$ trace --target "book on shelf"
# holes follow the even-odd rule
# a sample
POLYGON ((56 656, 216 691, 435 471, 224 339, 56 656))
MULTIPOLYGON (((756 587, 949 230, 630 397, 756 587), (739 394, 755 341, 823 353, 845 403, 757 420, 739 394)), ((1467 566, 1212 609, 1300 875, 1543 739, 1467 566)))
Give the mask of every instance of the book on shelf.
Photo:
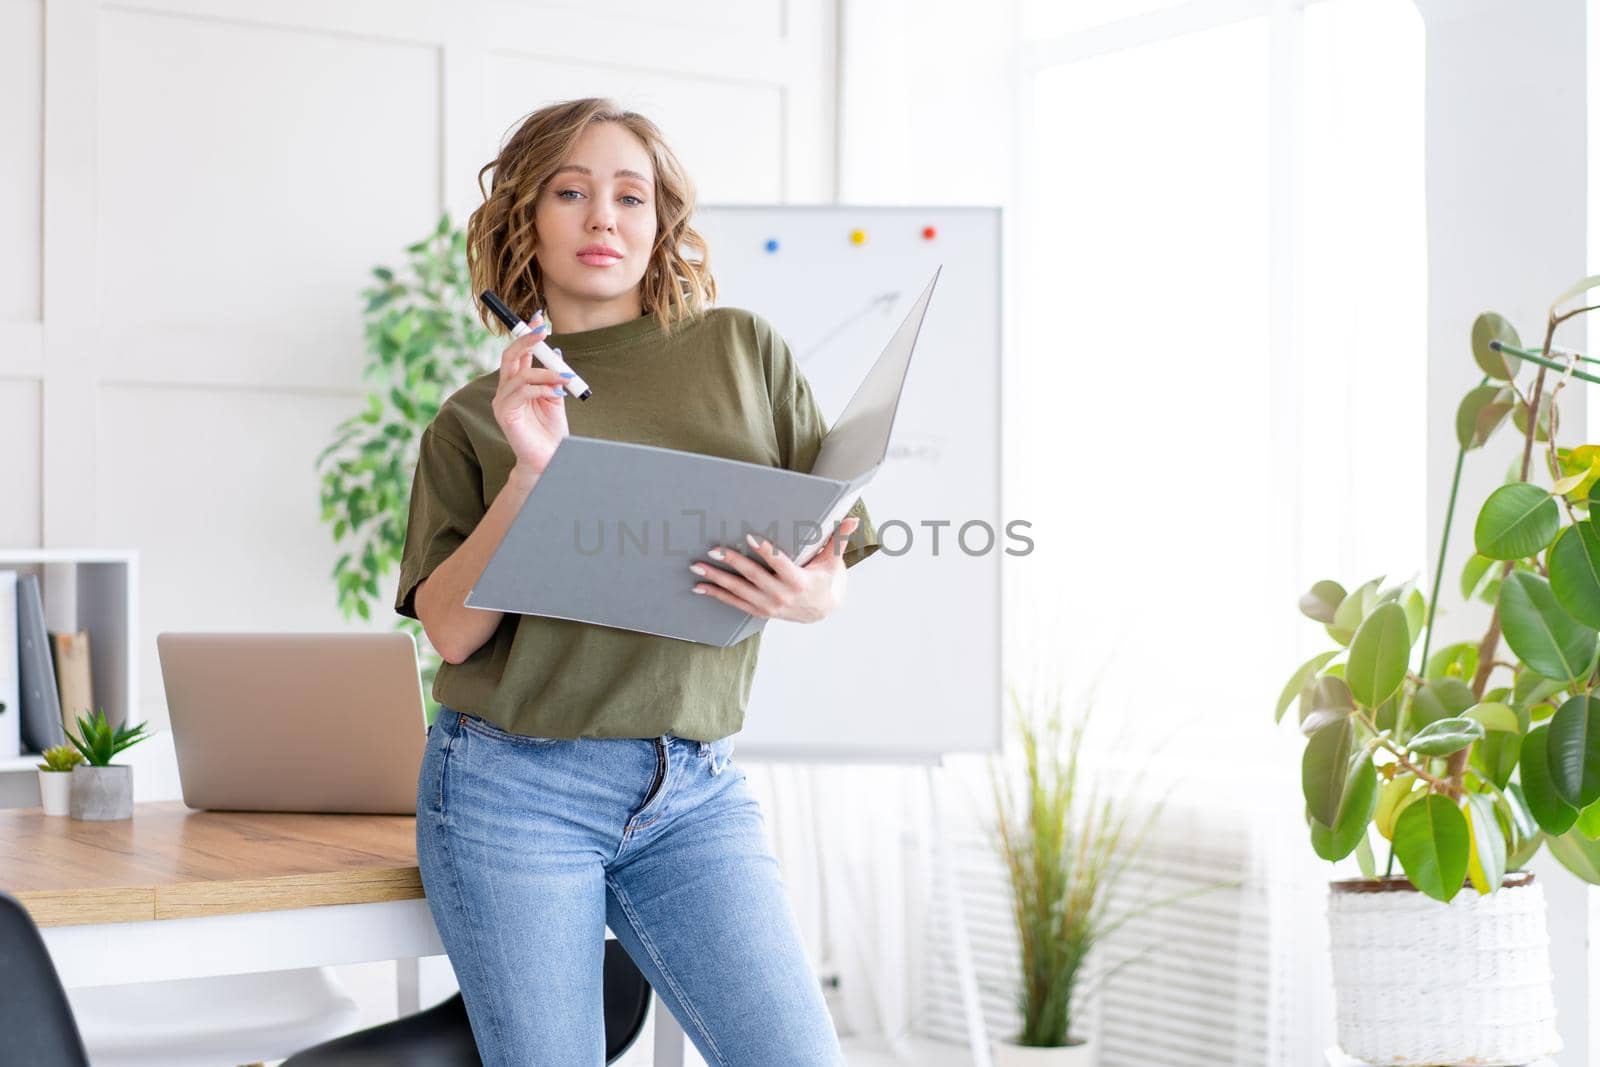
POLYGON ((21 754, 21 726, 22 712, 20 695, 18 622, 17 605, 18 573, 14 570, 0 570, 0 759, 11 759, 21 754))
POLYGON ((49 632, 48 636, 52 650, 64 729, 78 736, 77 721, 79 716, 93 718, 94 708, 90 663, 89 632, 81 630, 74 633, 49 632))

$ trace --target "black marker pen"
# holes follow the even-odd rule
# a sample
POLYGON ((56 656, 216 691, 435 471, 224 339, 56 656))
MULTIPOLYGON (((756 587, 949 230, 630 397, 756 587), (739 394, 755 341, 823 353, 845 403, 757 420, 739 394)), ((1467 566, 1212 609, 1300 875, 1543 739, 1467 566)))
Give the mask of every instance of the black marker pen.
MULTIPOLYGON (((592 390, 564 361, 557 350, 551 348, 541 339, 532 347, 532 354, 544 367, 564 375, 572 375, 562 382, 566 389, 581 400, 587 400, 592 394, 592 390)), ((520 338, 533 332, 532 328, 517 316, 490 290, 485 290, 481 295, 482 302, 508 327, 514 337, 520 338)))

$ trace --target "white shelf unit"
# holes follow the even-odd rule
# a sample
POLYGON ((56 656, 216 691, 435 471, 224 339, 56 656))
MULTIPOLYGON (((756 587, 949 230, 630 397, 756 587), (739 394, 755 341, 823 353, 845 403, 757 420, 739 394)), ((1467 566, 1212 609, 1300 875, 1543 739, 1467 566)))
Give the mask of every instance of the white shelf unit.
MULTIPOLYGON (((0 569, 38 575, 47 632, 88 631, 94 702, 114 725, 141 721, 136 709, 138 660, 137 623, 138 555, 135 550, 0 548, 0 569)), ((0 759, 0 774, 32 773, 37 767, 39 754, 26 751, 15 759, 0 759)))

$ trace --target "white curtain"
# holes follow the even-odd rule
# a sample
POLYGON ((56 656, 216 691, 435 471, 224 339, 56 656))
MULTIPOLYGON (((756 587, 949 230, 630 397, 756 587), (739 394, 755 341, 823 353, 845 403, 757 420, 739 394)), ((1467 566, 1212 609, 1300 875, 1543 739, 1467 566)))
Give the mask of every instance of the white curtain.
MULTIPOLYGON (((1097 742, 1091 769, 1105 775, 1136 762, 1168 799, 1167 833, 1147 863, 1151 885, 1180 866, 1199 882, 1234 864, 1245 884, 1152 920, 1140 936, 1170 942, 1119 974, 1081 1018, 1103 1036, 1102 1066, 1122 1062, 1118 1033, 1131 1029, 1177 1049, 1213 1041, 1216 1062, 1314 1064, 1332 1038, 1322 907, 1329 871, 1307 848, 1298 787, 1298 739, 1271 726, 1271 707, 1289 670, 1324 643, 1295 609, 1295 595, 1317 578, 1401 580, 1427 572, 1423 503, 1425 300, 1421 21, 1410 0, 1188 0, 1015 1, 1007 63, 980 48, 962 91, 1013 103, 992 127, 1014 127, 1009 189, 968 200, 1005 203, 1009 219, 1005 517, 1031 519, 1038 551, 1006 562, 1007 674, 1055 671, 1079 695, 1095 684, 1097 714, 1111 727, 1097 742), (1140 1002, 1140 982, 1164 996, 1202 996, 1185 1032, 1156 997, 1140 1002), (1212 934, 1185 944, 1186 907, 1212 934)), ((915 1063, 908 1041, 920 1033, 959 1043, 963 1024, 949 956, 948 903, 937 890, 924 770, 747 766, 765 807, 788 885, 819 963, 840 981, 830 1000, 843 1033, 877 1038, 915 1063)), ((964 45, 953 5, 932 3, 900 38, 846 41, 848 86, 842 102, 844 199, 957 202, 965 152, 994 172, 992 128, 869 158, 866 116, 947 78, 964 45), (871 70, 892 71, 894 83, 874 92, 871 70)), ((1013 1005, 993 978, 1014 966, 1002 876, 986 842, 992 814, 983 759, 963 755, 936 774, 993 1035, 1016 1029, 1013 1005)), ((868 16, 847 2, 845 31, 868 16)), ((1099 963, 1146 946, 1134 937, 1099 963)))

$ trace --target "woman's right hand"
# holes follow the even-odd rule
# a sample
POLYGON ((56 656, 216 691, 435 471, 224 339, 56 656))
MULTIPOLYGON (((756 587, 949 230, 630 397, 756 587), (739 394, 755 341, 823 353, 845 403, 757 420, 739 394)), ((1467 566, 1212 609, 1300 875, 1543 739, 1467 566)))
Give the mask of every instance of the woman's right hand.
POLYGON ((532 473, 542 473, 560 442, 569 432, 564 403, 566 392, 560 374, 541 365, 533 358, 532 347, 550 333, 548 324, 541 312, 528 323, 534 332, 517 339, 502 352, 499 383, 492 404, 495 417, 515 455, 518 466, 532 473))

